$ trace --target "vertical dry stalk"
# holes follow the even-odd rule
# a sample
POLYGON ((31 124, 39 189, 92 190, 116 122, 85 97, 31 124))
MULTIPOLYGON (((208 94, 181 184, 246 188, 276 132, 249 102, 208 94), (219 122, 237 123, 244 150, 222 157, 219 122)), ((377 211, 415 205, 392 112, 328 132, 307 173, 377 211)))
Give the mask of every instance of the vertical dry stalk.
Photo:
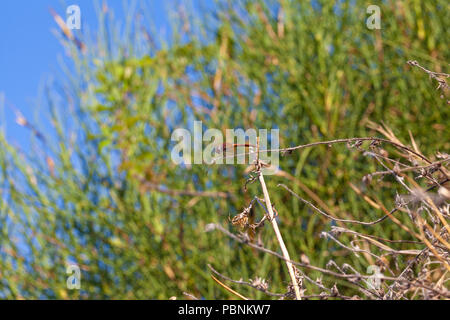
POLYGON ((288 262, 291 260, 287 249, 284 242, 281 234, 278 227, 273 211, 272 206, 267 188, 265 182, 263 175, 261 171, 259 171, 259 180, 261 184, 263 191, 267 209, 269 214, 271 223, 274 230, 281 249, 286 262, 293 286, 295 294, 297 300, 301 300, 300 292, 297 280, 295 275, 294 268, 291 262, 288 262))

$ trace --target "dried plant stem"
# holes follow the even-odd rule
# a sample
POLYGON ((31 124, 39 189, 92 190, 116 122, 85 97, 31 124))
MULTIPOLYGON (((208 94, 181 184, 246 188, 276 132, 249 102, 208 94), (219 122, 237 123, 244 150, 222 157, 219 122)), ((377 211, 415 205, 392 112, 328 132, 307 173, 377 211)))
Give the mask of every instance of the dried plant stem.
POLYGON ((212 279, 228 291, 232 293, 240 298, 244 300, 249 300, 249 299, 236 291, 232 289, 223 283, 211 274, 212 279))
POLYGON ((271 202, 262 172, 260 170, 259 175, 259 179, 264 195, 266 206, 268 210, 271 223, 275 233, 285 260, 289 273, 293 286, 295 294, 297 300, 301 300, 301 296, 297 280, 295 274, 293 264, 289 261, 291 260, 287 249, 284 242, 274 215, 271 202))

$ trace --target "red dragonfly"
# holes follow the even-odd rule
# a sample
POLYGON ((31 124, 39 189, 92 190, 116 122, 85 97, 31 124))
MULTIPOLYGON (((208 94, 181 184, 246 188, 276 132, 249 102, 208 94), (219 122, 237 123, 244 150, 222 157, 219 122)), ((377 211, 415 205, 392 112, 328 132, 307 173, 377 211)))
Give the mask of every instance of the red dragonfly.
MULTIPOLYGON (((243 144, 237 144, 223 143, 215 148, 214 151, 215 153, 220 154, 222 158, 234 157, 239 155, 256 153, 257 147, 256 145, 251 144, 247 143, 243 144), (239 154, 236 152, 238 147, 242 147, 246 148, 244 153, 239 153, 239 154)), ((270 167, 270 165, 260 160, 260 164, 264 167, 270 167)))
POLYGON ((236 154, 236 151, 238 147, 244 147, 245 149, 245 153, 250 152, 256 151, 256 146, 252 144, 247 143, 241 144, 237 144, 223 143, 215 148, 215 153, 226 155, 224 154, 228 152, 230 153, 233 152, 236 154))

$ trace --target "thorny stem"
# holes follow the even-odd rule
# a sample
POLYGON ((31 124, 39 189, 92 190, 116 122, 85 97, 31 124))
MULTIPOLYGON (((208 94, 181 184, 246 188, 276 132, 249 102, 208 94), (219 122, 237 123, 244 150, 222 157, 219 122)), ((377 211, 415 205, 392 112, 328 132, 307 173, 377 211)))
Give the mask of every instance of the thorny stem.
MULTIPOLYGON (((373 137, 355 137, 353 138, 348 138, 338 139, 327 141, 320 141, 302 145, 287 148, 275 149, 270 149, 262 150, 258 148, 256 152, 258 157, 260 152, 287 152, 289 153, 294 151, 317 146, 322 145, 326 145, 330 146, 334 144, 355 142, 358 143, 365 141, 377 142, 390 144, 398 148, 406 151, 412 154, 426 162, 431 165, 434 163, 428 159, 424 156, 408 147, 390 140, 388 139, 373 137)), ((229 157, 233 157, 241 155, 250 154, 254 152, 250 153, 236 154, 221 157, 224 159, 229 157)), ((439 170, 445 177, 449 177, 440 167, 439 170)))
MULTIPOLYGON (((252 243, 248 241, 244 240, 228 231, 219 224, 212 224, 208 226, 209 230, 217 229, 229 237, 241 243, 249 246, 260 251, 270 254, 279 258, 294 265, 295 265, 313 270, 318 271, 324 274, 343 279, 355 284, 355 280, 362 279, 367 279, 373 277, 371 276, 359 274, 345 274, 338 273, 325 269, 312 265, 298 262, 292 260, 288 260, 280 254, 276 252, 261 246, 252 243)), ((419 282, 417 283, 397 277, 380 276, 379 279, 381 280, 394 281, 411 285, 415 285, 434 292, 439 294, 447 298, 450 298, 450 293, 447 291, 442 291, 419 282)), ((376 292, 370 292, 374 294, 376 292)))

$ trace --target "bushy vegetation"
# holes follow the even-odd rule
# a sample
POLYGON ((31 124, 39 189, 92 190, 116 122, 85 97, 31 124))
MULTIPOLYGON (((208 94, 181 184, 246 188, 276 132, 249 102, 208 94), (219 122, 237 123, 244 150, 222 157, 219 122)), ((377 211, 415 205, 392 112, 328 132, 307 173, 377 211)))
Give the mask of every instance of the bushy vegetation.
POLYGON ((247 183, 251 165, 177 166, 170 160, 174 128, 192 128, 193 120, 201 120, 204 127, 225 130, 229 128, 279 128, 281 148, 337 139, 378 136, 394 143, 353 139, 350 143, 329 143, 282 153, 278 174, 264 177, 291 260, 303 262, 297 268, 303 296, 338 298, 448 298, 449 247, 448 200, 439 185, 448 180, 447 162, 450 143, 448 125, 450 113, 446 98, 436 91, 437 82, 407 60, 416 60, 442 80, 448 70, 448 1, 386 1, 381 4, 381 31, 366 28, 367 1, 223 1, 203 10, 182 7, 175 9, 170 41, 153 31, 141 10, 129 12, 130 21, 120 33, 106 5, 99 14, 99 29, 92 37, 77 35, 86 48, 68 38, 61 39, 71 58, 66 74, 46 91, 50 117, 47 123, 36 124, 20 116, 17 122, 32 132, 33 150, 20 150, 0 136, 0 298, 162 299, 191 296, 212 299, 236 297, 212 279, 211 274, 243 296, 255 299, 272 298, 266 290, 292 298, 292 287, 285 261, 244 243, 257 244, 278 253, 278 243, 269 222, 253 231, 248 225, 232 225, 231 219, 253 203, 250 220, 259 221, 266 214, 264 206, 251 201, 263 197, 260 183, 247 183), (367 268, 377 264, 385 276, 380 291, 367 287, 363 279, 341 277, 344 273, 369 275, 367 268), (75 261, 81 268, 81 290, 67 290, 66 263, 75 261), (444 198, 444 203, 428 202, 426 195, 418 200, 421 205, 398 201, 420 187, 444 198), (374 222, 393 209, 397 213, 371 226, 339 220, 374 222), (251 236, 234 239, 221 230, 251 236), (337 221, 322 214, 299 198, 305 199, 337 221), (217 274, 252 284, 238 285, 217 274), (402 283, 394 280, 407 274, 402 283))

